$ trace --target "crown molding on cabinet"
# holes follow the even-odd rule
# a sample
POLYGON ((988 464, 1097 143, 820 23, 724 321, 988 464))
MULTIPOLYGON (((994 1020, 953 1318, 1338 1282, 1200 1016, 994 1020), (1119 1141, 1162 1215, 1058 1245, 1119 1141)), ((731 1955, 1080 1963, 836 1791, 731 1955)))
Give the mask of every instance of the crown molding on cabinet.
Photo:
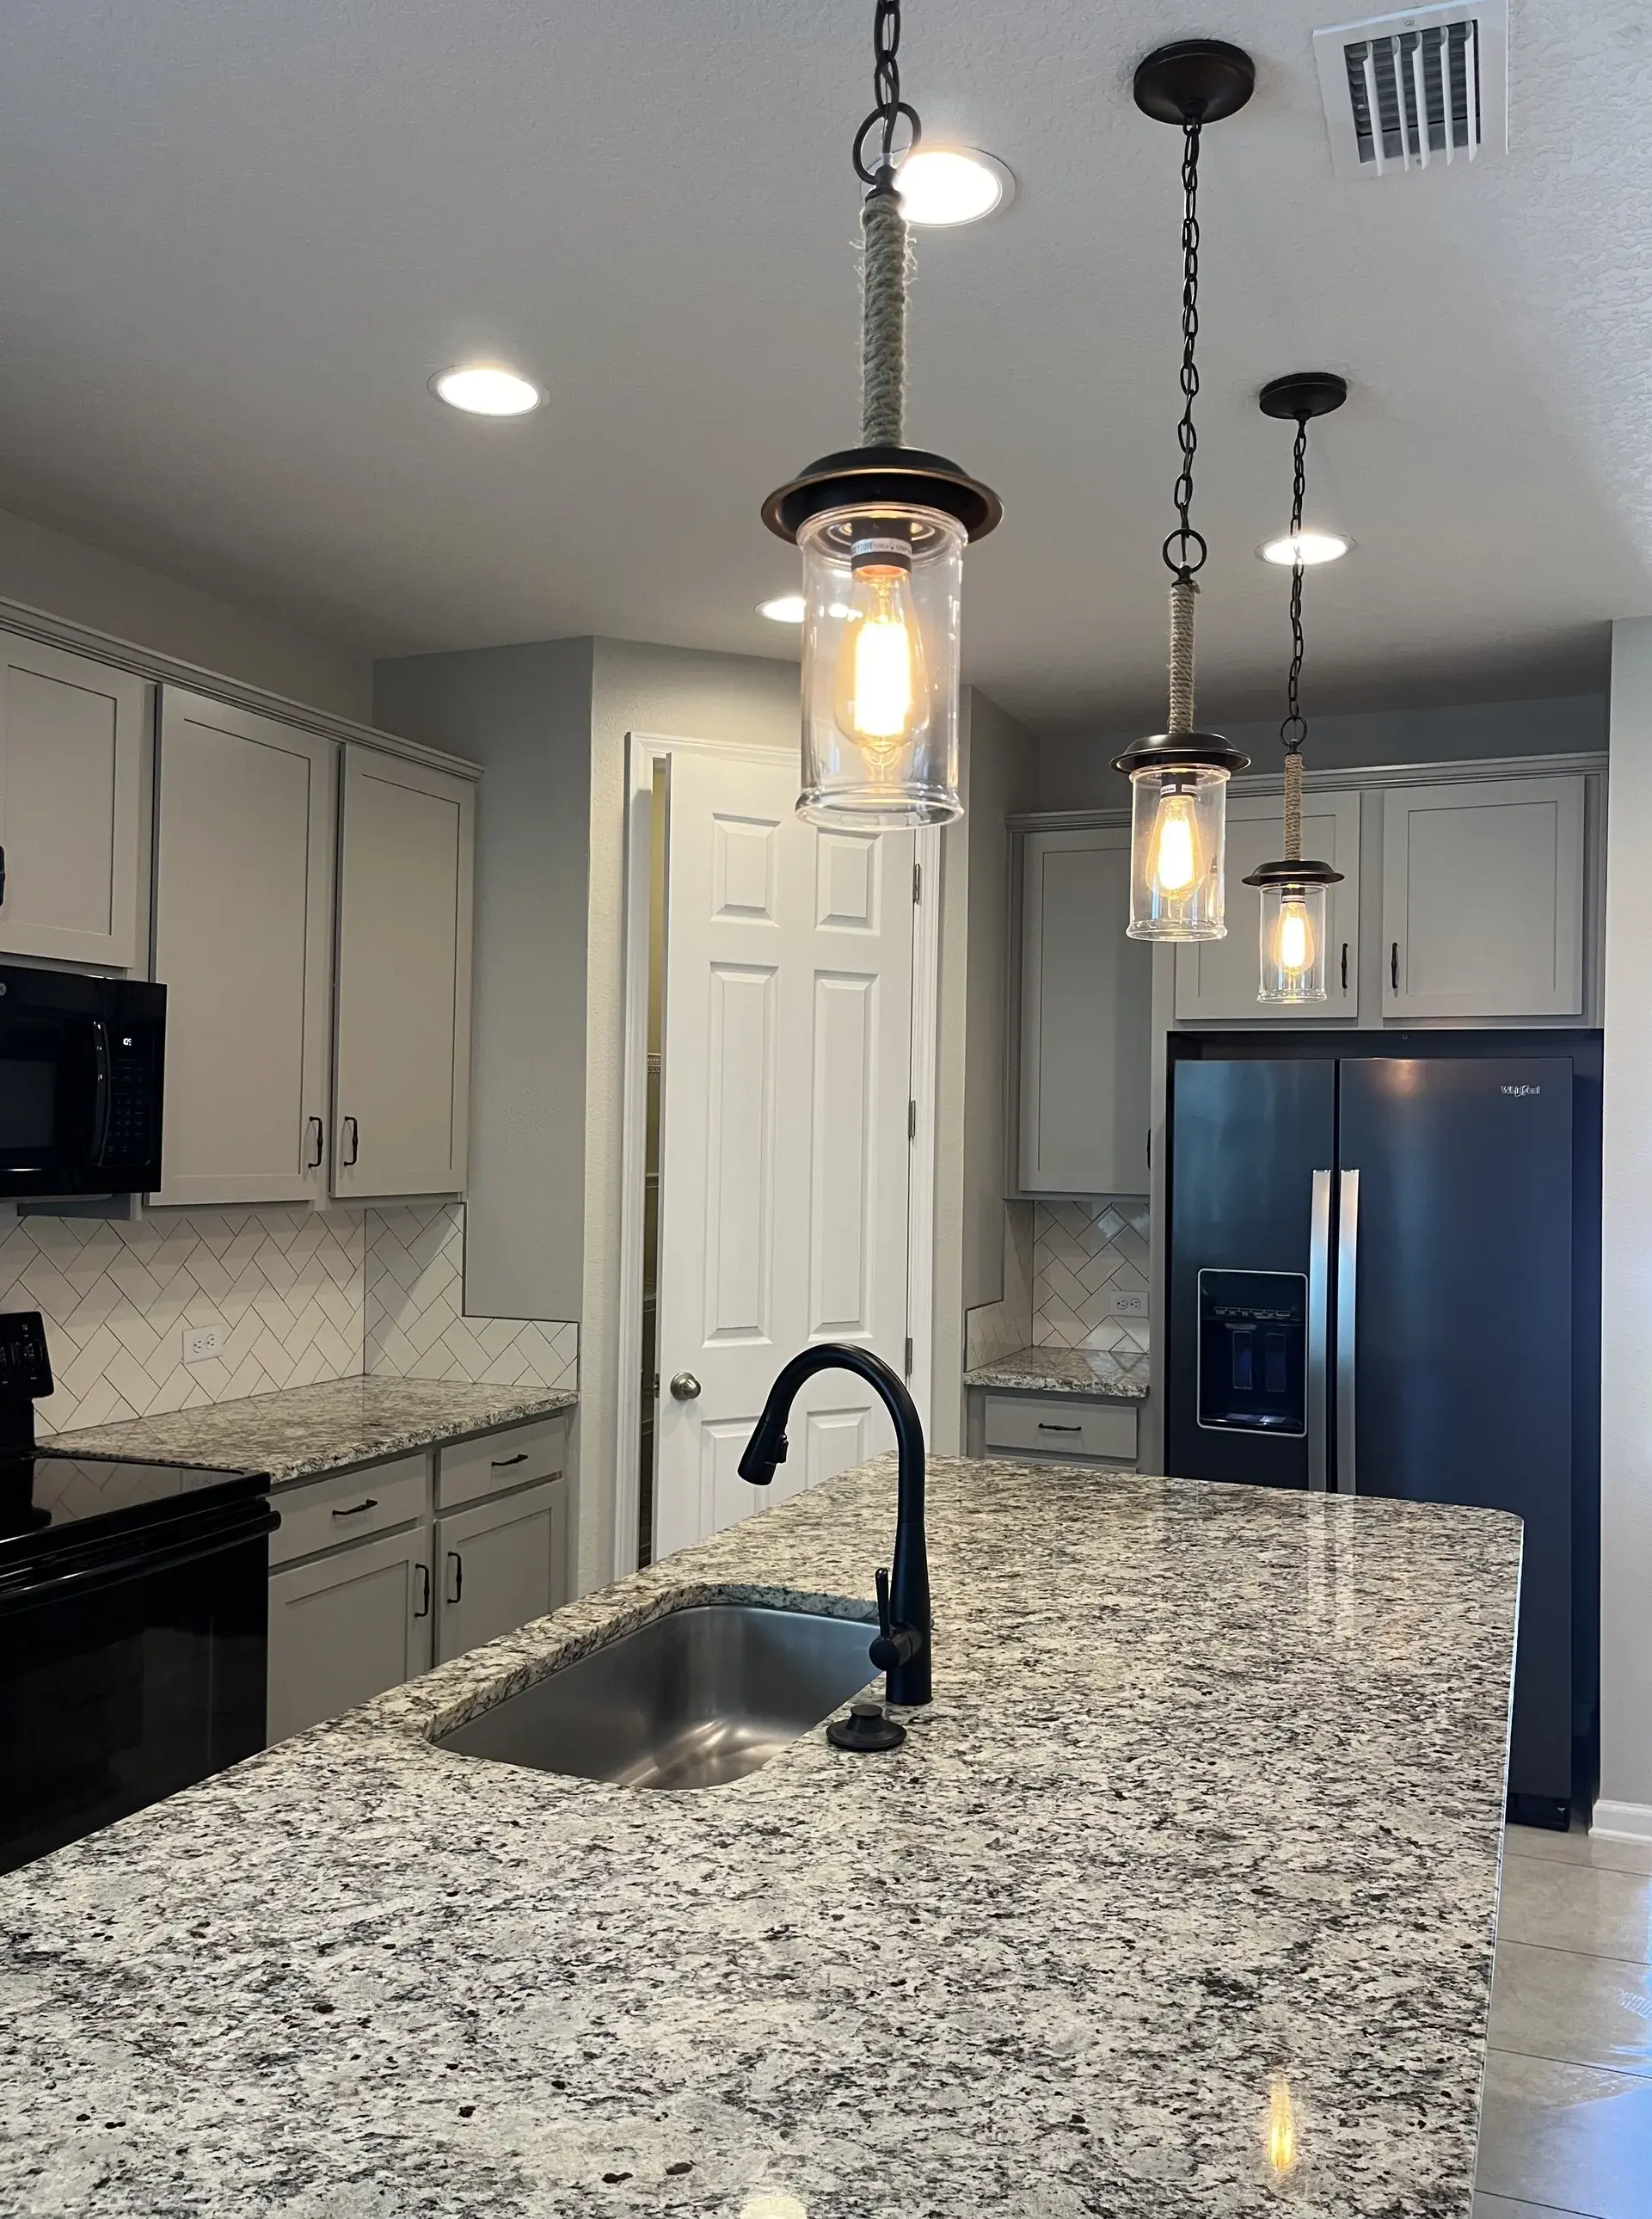
POLYGON ((0 597, 0 630, 87 656, 109 667, 124 669, 160 684, 183 687, 198 694, 276 718, 288 725, 423 763, 471 781, 481 780, 482 767, 472 761, 303 703, 23 604, 0 597))
MULTIPOLYGON (((1334 792, 1532 778, 1568 774, 1608 774, 1609 754, 1601 750, 1567 754, 1306 770, 1303 785, 1308 792, 1334 792)), ((1086 830, 1129 823, 1128 804, 1114 808, 1022 812, 1006 817, 1009 829, 1019 830, 1086 830)), ((1242 775, 1233 781, 1233 793, 1261 796, 1283 793, 1282 772, 1242 775)))

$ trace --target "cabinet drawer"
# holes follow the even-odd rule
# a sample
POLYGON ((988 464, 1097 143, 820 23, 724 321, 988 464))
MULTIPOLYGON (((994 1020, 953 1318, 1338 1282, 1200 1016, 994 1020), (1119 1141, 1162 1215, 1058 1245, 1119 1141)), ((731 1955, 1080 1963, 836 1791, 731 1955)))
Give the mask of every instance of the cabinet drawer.
POLYGON ((984 1435, 987 1450, 1032 1451, 1047 1455, 1076 1456, 1133 1464, 1137 1451, 1137 1411, 1133 1405, 1113 1402, 1091 1402, 1071 1396, 1049 1397, 988 1393, 984 1399, 984 1435))
POLYGON ((283 1521, 270 1538, 270 1563, 275 1566, 352 1542, 425 1517, 430 1508, 429 1458, 424 1452, 379 1464, 351 1469, 274 1495, 273 1503, 283 1521))
POLYGON ((562 1476, 567 1468, 568 1423, 566 1414, 496 1432, 438 1451, 436 1507, 444 1511, 533 1482, 562 1476))

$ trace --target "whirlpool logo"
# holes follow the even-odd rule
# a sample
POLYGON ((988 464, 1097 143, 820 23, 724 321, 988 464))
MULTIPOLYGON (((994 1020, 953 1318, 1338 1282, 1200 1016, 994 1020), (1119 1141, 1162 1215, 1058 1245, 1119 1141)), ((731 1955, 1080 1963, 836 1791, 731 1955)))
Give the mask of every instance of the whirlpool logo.
POLYGON ((1506 1083, 1500 1085, 1500 1091, 1503 1096, 1515 1097, 1535 1097, 1540 1095, 1543 1090, 1541 1085, 1506 1083))

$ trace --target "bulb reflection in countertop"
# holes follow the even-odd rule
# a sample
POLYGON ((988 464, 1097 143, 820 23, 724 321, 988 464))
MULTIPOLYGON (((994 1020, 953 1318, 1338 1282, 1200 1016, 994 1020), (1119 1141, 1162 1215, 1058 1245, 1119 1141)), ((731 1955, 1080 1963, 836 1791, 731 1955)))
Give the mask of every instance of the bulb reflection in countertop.
POLYGON ((783 2192, 763 2191, 747 2197, 740 2207, 739 2219, 807 2219, 806 2206, 799 2199, 783 2192))
POLYGON ((1279 2072, 1270 2080, 1266 2133, 1266 2154, 1269 2169, 1276 2177, 1283 2178, 1295 2172, 1298 2162, 1298 2138, 1295 2108, 1287 2076, 1279 2072))

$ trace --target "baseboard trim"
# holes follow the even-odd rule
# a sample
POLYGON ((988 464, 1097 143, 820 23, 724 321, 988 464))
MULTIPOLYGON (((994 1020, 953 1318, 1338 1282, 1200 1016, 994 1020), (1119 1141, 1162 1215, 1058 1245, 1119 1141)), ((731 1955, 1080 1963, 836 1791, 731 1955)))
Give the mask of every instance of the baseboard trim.
POLYGON ((1605 1839, 1652 1844, 1652 1805, 1601 1799, 1594 1805, 1590 1832, 1605 1839))

